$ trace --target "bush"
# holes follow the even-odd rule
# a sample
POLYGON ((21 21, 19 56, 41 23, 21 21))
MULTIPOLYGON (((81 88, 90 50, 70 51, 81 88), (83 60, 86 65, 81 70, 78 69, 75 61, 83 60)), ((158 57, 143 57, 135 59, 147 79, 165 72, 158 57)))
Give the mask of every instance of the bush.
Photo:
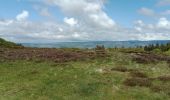
POLYGON ((163 92, 170 96, 170 85, 166 84, 161 84, 157 85, 154 85, 149 88, 154 92, 163 92))
POLYGON ((161 53, 161 50, 158 48, 157 48, 152 51, 155 53, 161 53))
POLYGON ((116 71, 123 72, 127 72, 129 70, 125 67, 119 66, 121 67, 112 68, 111 71, 116 71))
POLYGON ((126 79, 123 83, 125 84, 123 85, 134 87, 135 86, 148 87, 152 86, 152 81, 147 78, 139 78, 134 77, 126 79))
POLYGON ((170 76, 160 76, 156 78, 159 79, 161 81, 165 82, 170 81, 170 76))
POLYGON ((136 70, 135 71, 131 71, 130 74, 132 77, 144 78, 148 78, 148 76, 146 74, 136 70))

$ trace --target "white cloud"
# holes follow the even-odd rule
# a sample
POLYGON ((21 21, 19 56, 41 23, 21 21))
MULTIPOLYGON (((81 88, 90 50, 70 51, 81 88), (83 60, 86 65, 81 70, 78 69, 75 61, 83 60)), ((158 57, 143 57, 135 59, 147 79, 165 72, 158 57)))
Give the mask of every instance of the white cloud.
POLYGON ((165 18, 163 17, 162 19, 161 17, 157 25, 160 29, 161 28, 170 29, 170 21, 169 21, 165 18))
POLYGON ((167 10, 161 13, 163 15, 170 15, 170 10, 167 10))
POLYGON ((143 21, 142 20, 138 20, 134 22, 135 25, 140 26, 144 26, 145 25, 143 21))
POLYGON ((99 14, 101 15, 93 14, 89 15, 89 17, 91 20, 91 21, 95 23, 95 26, 101 25, 100 26, 102 27, 107 28, 114 28, 114 27, 116 23, 111 19, 104 13, 99 14), (98 25, 97 24, 98 22, 98 25))
POLYGON ((136 30, 140 32, 142 32, 142 28, 140 27, 134 27, 135 29, 136 30))
POLYGON ((65 31, 63 29, 59 27, 58 30, 61 32, 65 31))
POLYGON ((24 10, 23 9, 22 13, 18 14, 16 17, 16 18, 18 21, 22 21, 26 20, 29 16, 29 12, 24 10))
POLYGON ((143 15, 146 16, 153 17, 157 17, 158 16, 155 12, 154 10, 147 8, 144 7, 140 9, 139 8, 138 12, 143 15))
MULTIPOLYGON (((66 41, 87 41, 94 40, 96 41, 105 40, 109 41, 114 40, 114 41, 119 40, 153 40, 170 39, 170 35, 169 31, 170 31, 169 25, 170 22, 165 18, 160 18, 156 24, 147 24, 142 21, 142 20, 135 21, 134 26, 134 28, 126 28, 120 27, 116 30, 103 30, 105 29, 98 30, 84 26, 78 26, 77 28, 73 28, 68 25, 63 24, 54 22, 49 22, 49 21, 45 23, 41 22, 35 22, 27 21, 21 22, 16 20, 12 20, 12 23, 8 24, 0 24, 0 36, 16 42, 47 42, 66 41)), ((0 23, 10 22, 9 21, 9 20, 1 20, 0 23)))
POLYGON ((75 38, 79 38, 80 36, 80 34, 76 33, 75 32, 72 36, 75 38))
POLYGON ((170 5, 170 0, 159 0, 159 3, 158 1, 157 6, 165 6, 170 5))
POLYGON ((49 8, 42 8, 40 11, 40 15, 48 17, 52 16, 51 15, 48 9, 49 8))
POLYGON ((50 12, 48 7, 47 6, 37 5, 33 5, 33 8, 42 16, 48 17, 52 17, 51 13, 50 12))
POLYGON ((138 11, 138 13, 144 16, 150 17, 156 19, 158 19, 162 17, 167 16, 167 18, 170 14, 170 10, 160 11, 155 12, 157 11, 149 8, 142 7, 144 8, 140 8, 138 11))
POLYGON ((170 35, 166 33, 157 33, 153 32, 155 33, 149 33, 139 34, 140 40, 147 40, 145 41, 150 40, 169 40, 169 37, 170 35))
POLYGON ((69 18, 65 17, 64 20, 65 23, 73 27, 74 26, 78 24, 78 21, 77 20, 73 18, 69 18))
MULTIPOLYGON (((128 28, 121 26, 114 21, 114 20, 110 18, 104 10, 104 0, 46 0, 47 3, 51 5, 59 7, 65 16, 68 16, 63 19, 63 22, 55 22, 54 20, 50 20, 43 22, 37 22, 26 20, 29 16, 29 12, 28 11, 24 11, 20 14, 16 16, 17 20, 13 19, 8 19, 0 20, 0 36, 16 42, 45 42, 68 41, 88 41, 93 40, 98 41, 103 40, 110 41, 115 40, 113 41, 120 40, 145 40, 170 39, 170 22, 167 17, 166 19, 165 17, 154 19, 158 21, 154 23, 146 23, 142 20, 138 20, 134 22, 134 27, 132 28, 128 28)), ((141 9, 141 13, 142 13, 147 16, 153 17, 158 14, 154 11, 150 9, 145 8, 141 9)), ((49 16, 48 10, 45 5, 42 15, 47 16, 49 16)), ((38 11, 41 11, 42 7, 41 9, 38 11)))
POLYGON ((0 20, 0 25, 4 25, 7 26, 13 23, 13 20, 0 20))
POLYGON ((68 0, 47 0, 45 1, 49 3, 47 4, 53 4, 59 7, 62 11, 62 12, 68 16, 75 17, 73 18, 79 19, 77 20, 81 22, 80 23, 89 27, 97 28, 101 29, 102 28, 107 28, 105 29, 111 28, 115 28, 116 24, 103 10, 103 8, 105 0, 70 0, 72 1, 68 0))
POLYGON ((136 31, 138 39, 141 40, 166 40, 170 39, 170 32, 169 34, 170 30, 170 22, 167 18, 163 17, 162 18, 158 18, 160 19, 156 22, 158 23, 147 24, 140 20, 135 22, 134 27, 134 28, 137 32, 136 31))

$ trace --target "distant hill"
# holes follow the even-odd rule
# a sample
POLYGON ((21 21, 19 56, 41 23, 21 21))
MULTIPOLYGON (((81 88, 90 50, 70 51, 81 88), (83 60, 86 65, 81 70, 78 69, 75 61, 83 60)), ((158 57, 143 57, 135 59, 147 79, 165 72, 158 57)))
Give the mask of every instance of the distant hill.
POLYGON ((11 48, 22 48, 23 46, 19 44, 14 43, 9 41, 7 41, 4 39, 0 38, 0 47, 11 48))
POLYGON ((166 44, 170 42, 170 40, 157 40, 153 41, 97 41, 81 42, 64 42, 48 43, 23 43, 21 44, 25 47, 31 47, 46 48, 95 48, 97 44, 98 45, 103 45, 107 48, 112 48, 116 47, 119 48, 123 47, 127 48, 131 47, 131 48, 139 46, 144 46, 142 47, 147 46, 152 44, 156 45, 154 44, 166 44))

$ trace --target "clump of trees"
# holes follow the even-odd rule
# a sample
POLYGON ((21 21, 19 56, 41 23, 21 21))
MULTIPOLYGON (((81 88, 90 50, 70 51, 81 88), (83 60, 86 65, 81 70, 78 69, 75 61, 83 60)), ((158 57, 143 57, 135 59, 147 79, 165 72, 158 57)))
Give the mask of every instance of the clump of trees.
POLYGON ((164 44, 159 44, 157 43, 156 45, 152 44, 147 46, 144 46, 144 50, 147 51, 152 51, 158 49, 162 51, 162 52, 166 52, 166 51, 170 50, 170 43, 164 44))

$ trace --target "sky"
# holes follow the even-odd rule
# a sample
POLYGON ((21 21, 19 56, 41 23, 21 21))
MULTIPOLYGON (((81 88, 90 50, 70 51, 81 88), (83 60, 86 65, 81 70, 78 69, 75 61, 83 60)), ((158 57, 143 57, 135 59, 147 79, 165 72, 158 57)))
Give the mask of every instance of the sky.
POLYGON ((80 41, 117 41, 138 40, 142 41, 151 40, 170 40, 170 0, 0 0, 0 37, 14 42, 21 43, 42 43, 57 42, 80 41))

